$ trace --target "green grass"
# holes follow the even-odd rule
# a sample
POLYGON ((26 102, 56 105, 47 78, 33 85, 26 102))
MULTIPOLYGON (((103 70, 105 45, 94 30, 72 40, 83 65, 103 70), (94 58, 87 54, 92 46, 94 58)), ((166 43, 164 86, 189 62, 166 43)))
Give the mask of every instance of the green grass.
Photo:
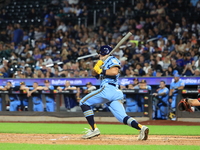
MULTIPOLYGON (((90 127, 86 124, 64 124, 44 123, 0 123, 0 133, 21 133, 28 134, 32 133, 39 134, 82 134, 82 131, 84 131, 84 128, 90 127)), ((200 133, 199 126, 163 126, 149 125, 150 131, 150 135, 200 135, 200 133)), ((122 134, 126 135, 131 134, 138 134, 138 131, 128 126, 121 124, 123 125, 103 124, 99 124, 98 127, 100 130, 102 134, 122 134)))
POLYGON ((162 146, 164 145, 49 145, 45 144, 41 145, 37 144, 15 144, 5 143, 1 143, 0 146, 1 150, 67 150, 89 150, 128 150, 170 150, 189 150, 187 149, 194 150, 200 150, 200 147, 198 146, 187 146, 189 145, 179 146, 168 145, 162 146))
MULTIPOLYGON (((25 144, 5 143, 0 143, 0 150, 57 150, 91 150, 122 150, 120 149, 127 150, 181 150, 200 150, 200 146, 195 145, 74 145, 42 144, 25 144)), ((29 133, 38 134, 83 134, 82 131, 89 125, 85 124, 65 124, 43 123, 0 123, 0 133, 18 133, 31 134, 29 133)), ((199 137, 200 133, 199 126, 163 126, 149 125, 150 131, 150 135, 194 135, 192 136, 198 135, 199 137)), ((123 125, 103 124, 99 124, 98 127, 101 131, 101 134, 121 134, 125 135, 134 134, 138 135, 138 131, 129 127, 130 126, 123 125)))

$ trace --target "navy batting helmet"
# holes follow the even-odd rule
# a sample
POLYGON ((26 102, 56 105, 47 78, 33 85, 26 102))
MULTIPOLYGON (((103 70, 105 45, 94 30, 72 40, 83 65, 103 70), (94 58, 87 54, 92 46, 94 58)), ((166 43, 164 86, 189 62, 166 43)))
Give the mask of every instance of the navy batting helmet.
POLYGON ((112 51, 112 47, 111 47, 107 45, 103 46, 101 46, 99 52, 99 54, 103 55, 103 56, 108 54, 112 51))

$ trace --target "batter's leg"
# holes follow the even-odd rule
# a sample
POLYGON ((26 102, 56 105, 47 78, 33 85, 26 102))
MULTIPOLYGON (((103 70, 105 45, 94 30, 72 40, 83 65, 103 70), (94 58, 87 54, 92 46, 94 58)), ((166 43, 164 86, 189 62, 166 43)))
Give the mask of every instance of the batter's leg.
POLYGON ((140 133, 138 137, 138 140, 146 140, 148 139, 148 135, 149 131, 148 127, 145 126, 140 124, 133 118, 127 115, 124 108, 123 104, 119 101, 113 101, 109 103, 107 103, 108 107, 113 114, 119 121, 120 122, 130 126, 130 127, 140 130, 140 133))

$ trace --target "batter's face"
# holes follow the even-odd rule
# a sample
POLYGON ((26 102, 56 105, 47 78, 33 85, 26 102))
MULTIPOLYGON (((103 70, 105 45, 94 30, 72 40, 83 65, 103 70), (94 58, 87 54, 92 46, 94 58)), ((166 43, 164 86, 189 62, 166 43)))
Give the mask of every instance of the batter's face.
POLYGON ((104 55, 104 56, 100 54, 99 55, 99 59, 102 60, 108 55, 104 55))

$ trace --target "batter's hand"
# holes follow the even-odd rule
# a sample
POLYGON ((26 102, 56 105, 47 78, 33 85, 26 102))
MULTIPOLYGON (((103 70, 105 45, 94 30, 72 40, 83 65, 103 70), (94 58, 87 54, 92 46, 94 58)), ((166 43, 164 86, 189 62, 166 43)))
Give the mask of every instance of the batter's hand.
POLYGON ((94 64, 100 67, 105 63, 101 60, 98 60, 96 64, 94 64))
POLYGON ((93 69, 94 69, 94 70, 97 74, 101 74, 102 72, 101 66, 105 63, 101 60, 98 60, 93 69))

